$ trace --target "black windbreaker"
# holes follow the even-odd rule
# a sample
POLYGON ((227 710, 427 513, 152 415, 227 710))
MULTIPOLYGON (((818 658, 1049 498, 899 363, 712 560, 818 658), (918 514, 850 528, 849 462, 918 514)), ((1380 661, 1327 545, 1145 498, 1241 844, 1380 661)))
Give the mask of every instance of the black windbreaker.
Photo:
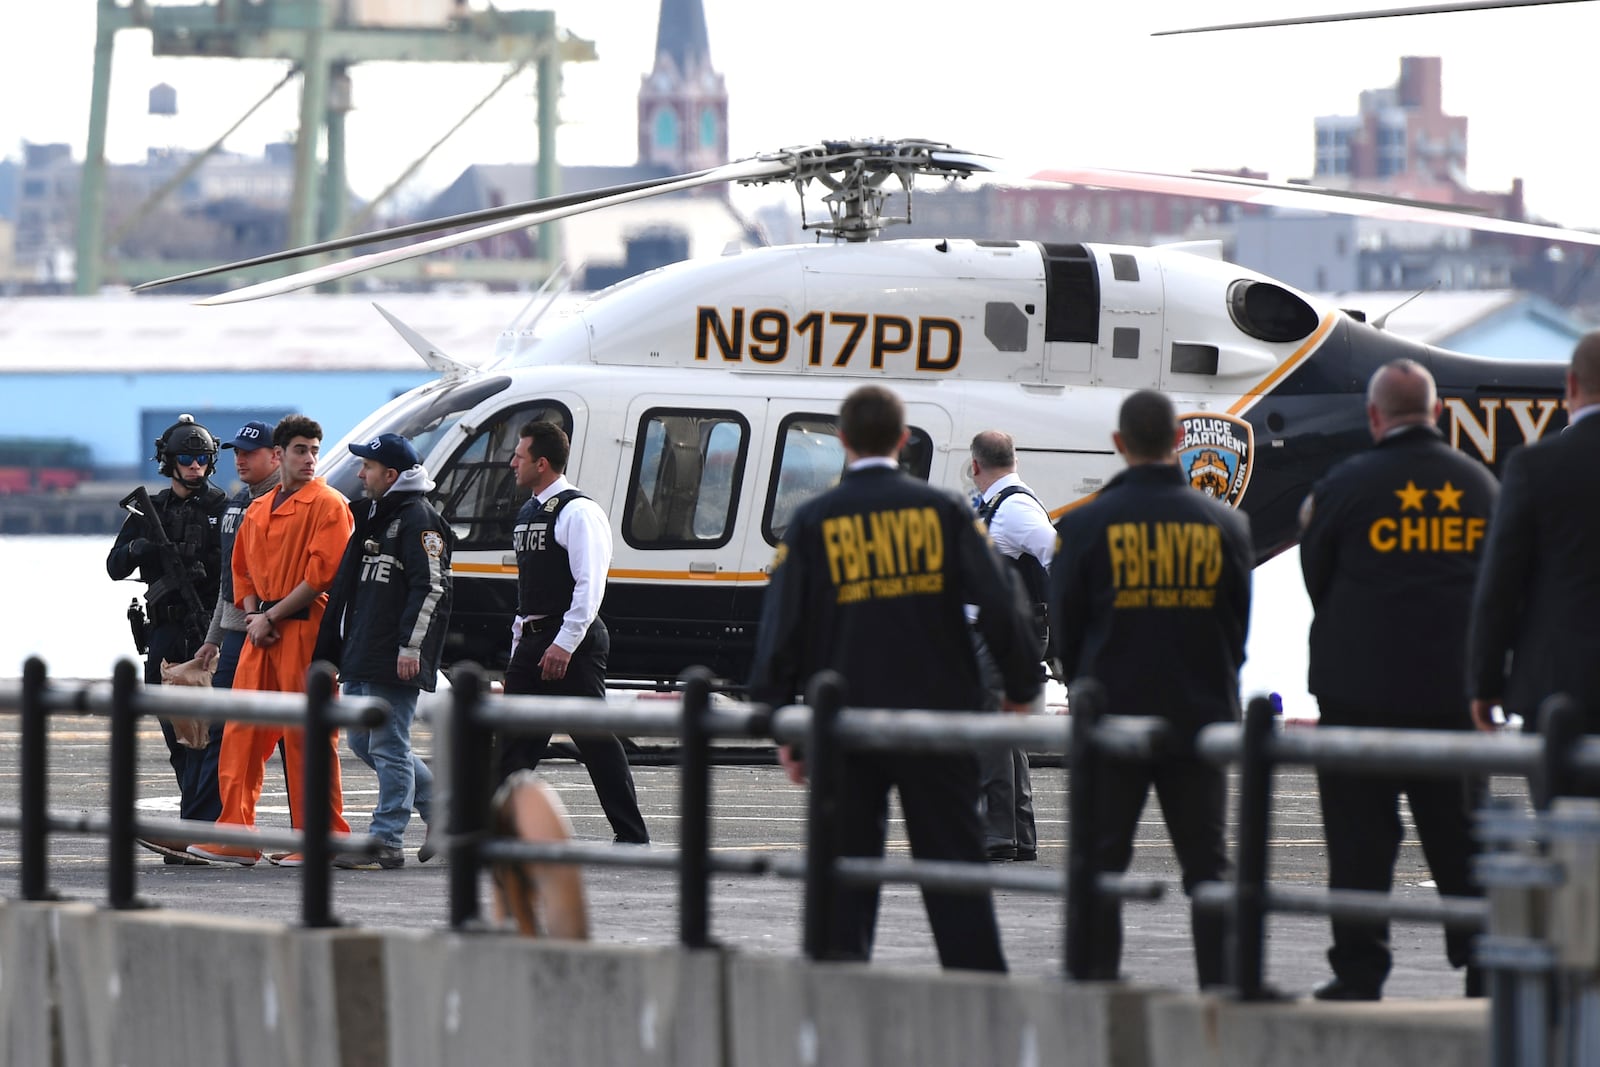
POLYGON ((334 581, 313 656, 338 666, 342 681, 411 686, 433 692, 452 600, 452 586, 449 570, 454 534, 421 492, 389 492, 375 503, 362 499, 351 504, 354 529, 334 581), (402 649, 417 651, 421 668, 413 679, 400 681, 395 665, 402 649))
POLYGON ((848 471, 839 485, 798 508, 778 550, 765 596, 750 690, 752 700, 778 705, 792 701, 816 671, 830 667, 845 676, 847 702, 857 707, 979 710, 985 699, 964 605, 979 605, 978 628, 999 666, 1008 699, 1025 703, 1038 693, 1040 651, 1019 586, 965 502, 888 466, 848 471))
POLYGON ((1165 717, 1186 740, 1204 724, 1236 718, 1239 712, 1238 671, 1243 662, 1249 617, 1252 550, 1248 523, 1244 515, 1192 488, 1176 465, 1153 464, 1127 468, 1090 501, 1065 514, 1057 524, 1058 546, 1051 566, 1050 619, 1068 679, 1094 677, 1107 688, 1109 714, 1165 717))

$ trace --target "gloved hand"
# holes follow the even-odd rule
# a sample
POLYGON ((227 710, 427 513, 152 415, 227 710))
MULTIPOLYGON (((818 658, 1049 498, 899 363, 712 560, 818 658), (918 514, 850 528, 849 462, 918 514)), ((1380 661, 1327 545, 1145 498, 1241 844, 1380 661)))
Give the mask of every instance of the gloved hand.
POLYGON ((138 537, 130 541, 127 547, 130 557, 138 563, 154 563, 159 561, 160 555, 159 546, 149 539, 142 537, 138 537))

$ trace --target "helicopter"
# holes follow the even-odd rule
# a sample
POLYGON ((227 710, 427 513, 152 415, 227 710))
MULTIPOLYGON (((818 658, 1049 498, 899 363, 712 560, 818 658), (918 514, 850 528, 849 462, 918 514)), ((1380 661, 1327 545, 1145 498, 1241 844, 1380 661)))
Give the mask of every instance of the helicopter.
MULTIPOLYGON (((444 353, 392 316, 398 332, 440 376, 379 408, 350 432, 347 442, 395 431, 411 439, 437 483, 429 498, 456 532, 455 601, 444 659, 504 667, 517 591, 511 529, 521 500, 508 462, 524 422, 557 421, 573 442, 567 476, 608 510, 616 547, 601 613, 612 636, 611 677, 665 685, 694 663, 738 684, 747 675, 770 560, 798 505, 838 481, 845 459, 834 428, 841 399, 866 380, 891 384, 905 402, 911 438, 899 461, 912 475, 962 493, 968 443, 978 431, 1002 427, 1015 437, 1020 470, 1055 517, 1091 498, 1122 466, 1110 439, 1120 401, 1135 389, 1161 389, 1175 401, 1185 434, 1179 461, 1195 486, 1248 513, 1258 564, 1295 543, 1298 509, 1312 483, 1335 462, 1369 444, 1364 408, 1365 383, 1382 363, 1408 356, 1431 369, 1447 408, 1441 426, 1451 443, 1496 469, 1511 449, 1564 426, 1562 364, 1486 360, 1411 342, 1267 276, 1223 261, 1215 246, 1148 247, 1003 239, 872 239, 899 217, 885 211, 887 198, 923 177, 957 181, 993 169, 993 161, 937 142, 850 140, 787 149, 700 172, 501 207, 258 257, 251 265, 469 225, 467 230, 381 250, 202 299, 208 305, 271 296, 491 235, 662 193, 729 181, 823 189, 826 217, 805 224, 830 240, 737 252, 660 268, 600 291, 540 330, 514 323, 505 353, 481 367, 444 353)), ((1116 171, 1038 171, 1032 181, 1196 191, 1253 204, 1308 206, 1600 245, 1600 236, 1390 202, 1374 204, 1256 180, 1116 171)), ((327 451, 326 479, 353 498, 358 463, 341 444, 327 451)), ((153 286, 237 269, 231 264, 149 283, 153 286)), ((524 315, 539 319, 551 301, 537 294, 524 315)))

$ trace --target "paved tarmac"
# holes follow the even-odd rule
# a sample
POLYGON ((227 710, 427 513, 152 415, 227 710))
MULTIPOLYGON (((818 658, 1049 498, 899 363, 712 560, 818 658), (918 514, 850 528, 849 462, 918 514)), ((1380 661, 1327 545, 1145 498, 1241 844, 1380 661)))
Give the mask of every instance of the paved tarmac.
MULTIPOLYGON (((1187 903, 1178 890, 1178 869, 1153 795, 1142 821, 1133 873, 1165 879, 1172 886, 1163 902, 1125 906, 1124 978, 1143 984, 1193 989, 1187 903)), ((261 864, 254 868, 165 866, 158 855, 141 852, 137 865, 138 893, 157 906, 296 923, 300 911, 300 872, 261 864)), ((799 852, 804 838, 804 792, 788 783, 780 768, 769 766, 719 766, 713 773, 714 847, 799 852)), ((414 857, 424 829, 415 818, 407 836, 407 865, 393 871, 335 871, 333 910, 346 923, 375 927, 444 928, 447 924, 446 870, 440 861, 421 866, 414 857)), ((716 876, 712 888, 712 935, 718 942, 742 952, 799 955, 801 920, 800 885, 774 877, 716 876)), ((596 868, 584 874, 597 942, 668 945, 677 935, 676 872, 596 868)), ((1325 859, 1314 779, 1306 771, 1279 771, 1271 856, 1272 879, 1292 885, 1319 886, 1325 879, 1325 859)), ((98 719, 73 719, 52 724, 50 787, 52 811, 104 811, 106 732, 98 719)), ((1056 976, 1062 971, 1062 901, 1058 898, 1004 891, 995 898, 1011 971, 1028 976, 1056 976)), ((1269 920, 1268 982, 1289 995, 1303 995, 1326 978, 1326 919, 1276 915, 1269 920)), ((1394 928, 1395 968, 1385 992, 1393 998, 1440 997, 1460 992, 1461 976, 1446 965, 1439 928, 1399 923, 1394 928)), ((913 887, 889 886, 884 889, 875 960, 899 967, 936 968, 937 960, 918 895, 913 887)), ((103 901, 107 887, 103 838, 60 836, 50 840, 50 886, 68 899, 103 901)), ((1062 770, 1036 767, 1034 781, 1040 849, 1038 870, 1064 871, 1066 788, 1062 770)), ((609 841, 611 834, 582 767, 568 760, 549 760, 541 769, 562 796, 580 839, 609 841)), ((678 774, 671 765, 634 767, 641 806, 656 843, 675 844, 678 774)), ((140 808, 162 816, 175 816, 178 798, 160 734, 153 724, 141 734, 140 808)), ((356 832, 363 830, 377 790, 374 775, 341 745, 346 814, 356 832)), ((1435 893, 1407 817, 1407 840, 1396 871, 1396 893, 1421 900, 1435 893)), ((0 717, 0 808, 17 805, 17 720, 0 717)), ((264 827, 289 825, 281 768, 273 758, 258 817, 264 827)), ((0 830, 0 897, 19 893, 16 833, 0 830)), ((1519 781, 1496 781, 1495 793, 1521 797, 1519 781)), ((418 724, 417 748, 431 756, 429 728, 418 724)), ((897 813, 890 848, 906 852, 897 813)), ((484 915, 490 914, 484 880, 484 915)))

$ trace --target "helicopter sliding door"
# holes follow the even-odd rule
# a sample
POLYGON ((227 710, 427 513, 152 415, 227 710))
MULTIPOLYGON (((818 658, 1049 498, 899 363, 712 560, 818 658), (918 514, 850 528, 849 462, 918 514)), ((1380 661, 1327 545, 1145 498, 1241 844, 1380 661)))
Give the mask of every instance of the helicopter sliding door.
POLYGON ((612 635, 611 677, 671 681, 688 665, 702 664, 727 677, 734 665, 719 655, 733 603, 732 585, 738 581, 738 521, 746 488, 748 457, 762 421, 760 402, 721 397, 644 395, 632 398, 624 425, 626 435, 610 509, 619 532, 603 611, 612 635))
POLYGON ((1135 250, 1115 251, 1095 247, 1094 254, 1103 259, 1099 272, 1101 306, 1098 339, 1092 347, 1091 384, 1133 390, 1157 387, 1163 341, 1163 282, 1158 264, 1135 250))

